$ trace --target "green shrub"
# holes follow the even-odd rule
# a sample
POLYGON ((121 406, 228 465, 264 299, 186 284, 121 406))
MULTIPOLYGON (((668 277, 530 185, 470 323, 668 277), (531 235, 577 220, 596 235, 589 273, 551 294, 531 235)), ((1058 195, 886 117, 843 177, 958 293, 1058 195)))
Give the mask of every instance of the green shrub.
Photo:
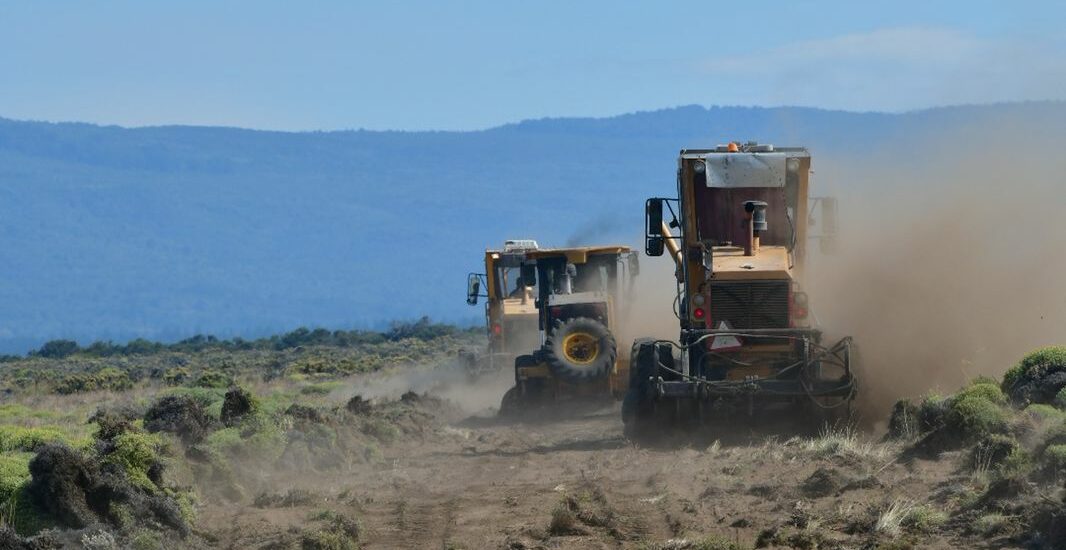
POLYGON ((75 373, 64 377, 55 385, 55 392, 60 394, 67 395, 82 392, 91 391, 96 388, 90 375, 82 373, 75 373))
POLYGON ((1019 479, 1029 475, 1033 468, 1033 463, 1031 455, 1023 449, 1015 447, 995 471, 996 477, 1001 479, 1010 478, 1019 479))
POLYGON ((145 529, 137 532, 130 540, 130 547, 134 550, 159 550, 163 548, 162 541, 158 533, 145 529))
POLYGON ((1029 416, 1042 422, 1061 421, 1066 419, 1066 412, 1051 405, 1035 403, 1027 406, 1024 410, 1029 416))
POLYGON ((123 391, 132 388, 132 382, 130 378, 129 373, 113 367, 106 367, 97 372, 95 376, 98 385, 100 389, 115 391, 123 391))
POLYGON ((187 523, 192 524, 195 522, 197 516, 196 511, 196 506, 198 502, 196 493, 191 490, 178 490, 167 488, 164 490, 165 494, 173 499, 178 506, 180 515, 187 523))
POLYGON ((214 370, 206 370, 199 375, 194 386, 202 388, 207 388, 226 389, 234 382, 232 377, 227 374, 214 370))
POLYGON ((121 503, 112 501, 109 506, 108 513, 109 518, 121 529, 127 529, 133 526, 135 521, 135 516, 133 510, 129 504, 121 503))
POLYGON ((974 531, 986 537, 990 537, 1004 532, 1010 529, 1011 523, 1011 518, 1007 516, 997 513, 992 513, 980 517, 973 523, 972 527, 974 531))
POLYGON ((371 436, 384 443, 389 443, 400 437, 400 430, 393 424, 382 418, 372 418, 365 420, 362 426, 363 433, 371 436))
POLYGON ((317 530, 304 532, 301 541, 301 550, 357 550, 359 546, 357 542, 343 532, 339 532, 331 529, 319 529, 317 530))
POLYGON ((54 421, 63 417, 76 418, 76 415, 69 413, 61 413, 50 409, 40 408, 33 408, 17 403, 7 403, 5 404, 0 404, 0 424, 12 424, 29 419, 54 421))
POLYGON ((248 391, 241 387, 233 386, 225 394, 220 414, 220 419, 227 427, 236 425, 240 423, 245 419, 259 411, 260 407, 258 399, 248 391))
POLYGON ((969 381, 967 385, 970 386, 981 384, 990 384, 994 385, 999 386, 1000 382, 994 378, 989 376, 981 375, 969 381))
POLYGON ((396 341, 408 339, 415 339, 425 341, 433 340, 439 338, 456 334, 458 330, 455 326, 443 324, 433 323, 428 317, 424 316, 414 323, 394 323, 389 331, 384 334, 385 338, 392 341, 396 341))
POLYGON ((158 342, 153 342, 140 337, 127 343, 121 352, 125 355, 149 355, 158 353, 164 350, 165 346, 158 342))
POLYGON ((284 450, 286 439, 285 433, 278 424, 266 415, 259 413, 250 416, 242 421, 239 425, 218 430, 208 435, 205 441, 205 446, 213 456, 221 458, 240 458, 244 459, 253 458, 258 461, 271 462, 277 459, 284 450))
POLYGON ((927 394, 920 402, 918 406, 918 423, 920 432, 923 433, 936 430, 943 426, 946 422, 946 418, 949 404, 948 400, 941 396, 934 394, 927 394))
POLYGON ((189 371, 183 367, 175 367, 166 370, 163 375, 163 380, 165 384, 172 386, 180 385, 186 383, 190 378, 189 371))
POLYGON ((1008 423, 1008 415, 1002 407, 980 395, 962 395, 951 400, 947 416, 947 425, 954 435, 963 439, 971 440, 986 436, 993 433, 1001 433, 1005 431, 1008 423))
POLYGON ((1013 394, 1012 390, 1027 381, 1038 379, 1051 372, 1055 371, 1066 370, 1066 346, 1048 346, 1034 351, 1028 354, 1006 372, 1001 387, 1005 393, 1013 394))
POLYGON ((991 383, 981 382, 972 384, 958 392, 954 397, 957 399, 968 397, 980 397, 996 404, 1006 404, 1006 396, 998 385, 991 383))
POLYGON ((1019 449, 1019 443, 1010 436, 999 434, 991 434, 981 439, 974 447, 972 451, 972 464, 975 469, 980 470, 1000 467, 1015 452, 1019 449))
POLYGON ((324 510, 312 514, 309 519, 313 521, 324 521, 328 523, 323 527, 313 531, 305 531, 301 542, 302 550, 345 550, 358 548, 361 529, 360 525, 353 519, 330 510, 324 510))
POLYGON ((58 427, 51 426, 25 427, 13 425, 0 425, 0 452, 22 451, 33 452, 48 443, 57 442, 72 443, 65 431, 58 427))
POLYGON ((241 432, 246 442, 248 450, 261 460, 272 462, 278 458, 284 450, 287 441, 285 431, 271 418, 264 414, 254 414, 241 423, 241 432))
POLYGON ((129 431, 120 434, 114 438, 114 449, 106 456, 105 461, 116 464, 122 467, 131 483, 146 490, 155 491, 158 487, 149 477, 149 469, 154 465, 160 462, 160 455, 163 450, 162 438, 155 434, 129 431))
POLYGON ((55 386, 56 393, 67 394, 94 391, 124 391, 132 388, 133 384, 128 373, 114 367, 106 367, 95 373, 76 373, 65 376, 55 386))
POLYGON ((918 406, 914 405, 910 400, 904 399, 900 399, 894 405, 890 418, 888 431, 891 437, 902 439, 912 439, 918 436, 922 433, 918 421, 918 406))
POLYGON ((943 525, 947 521, 948 517, 946 513, 929 506, 923 505, 916 505, 909 510, 904 516, 900 525, 910 531, 926 533, 931 532, 943 525))
POLYGON ((22 535, 32 535, 44 528, 52 526, 53 522, 47 514, 38 509, 28 491, 31 476, 28 463, 33 459, 34 453, 18 452, 0 454, 0 525, 9 525, 22 535))
POLYGON ((222 400, 225 398, 226 392, 225 388, 170 388, 159 392, 158 397, 163 398, 174 395, 191 399, 206 409, 217 408, 222 409, 222 400))
POLYGON ((237 456, 243 444, 239 427, 231 427, 214 431, 208 435, 204 441, 204 445, 213 456, 220 457, 230 457, 237 456))
POLYGON ((1063 387, 1056 395, 1054 401, 1054 406, 1061 410, 1066 410, 1066 387, 1063 387))
POLYGON ((344 386, 344 383, 335 381, 331 382, 322 382, 308 385, 301 388, 299 393, 306 395, 326 395, 334 390, 344 386))
POLYGON ((709 536, 695 542, 691 547, 694 550, 744 550, 745 547, 730 539, 719 536, 709 536))
POLYGON ((1047 447, 1042 454, 1042 462, 1049 473, 1058 475, 1066 472, 1066 444, 1056 444, 1047 447))
POLYGON ((67 357, 79 351, 79 346, 75 341, 69 340, 53 340, 45 343, 39 350, 30 353, 30 355, 47 358, 52 358, 59 359, 67 357))
POLYGON ((0 454, 0 506, 10 500, 30 478, 29 467, 29 462, 34 453, 17 452, 0 454))

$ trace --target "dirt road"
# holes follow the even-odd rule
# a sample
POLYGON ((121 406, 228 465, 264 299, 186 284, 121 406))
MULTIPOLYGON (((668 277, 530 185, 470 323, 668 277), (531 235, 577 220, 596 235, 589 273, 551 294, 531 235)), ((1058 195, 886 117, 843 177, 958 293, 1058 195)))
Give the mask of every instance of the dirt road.
POLYGON ((367 548, 686 548, 686 544, 712 537, 715 543, 799 548, 872 547, 902 537, 921 541, 920 548, 1009 547, 1003 540, 972 533, 966 525, 947 522, 923 533, 905 535, 902 516, 917 509, 936 512, 968 491, 966 481, 955 475, 963 458, 949 455, 935 461, 900 457, 897 447, 844 431, 824 437, 804 438, 745 433, 722 439, 702 437, 689 444, 667 444, 654 448, 636 447, 623 437, 616 404, 542 420, 504 422, 489 416, 443 418, 419 440, 404 440, 382 449, 382 457, 371 466, 359 465, 344 473, 314 473, 272 481, 279 496, 294 491, 302 496, 287 504, 268 506, 211 505, 203 511, 203 527, 217 546, 225 548, 287 547, 285 541, 313 518, 339 512, 360 522, 359 538, 367 548))

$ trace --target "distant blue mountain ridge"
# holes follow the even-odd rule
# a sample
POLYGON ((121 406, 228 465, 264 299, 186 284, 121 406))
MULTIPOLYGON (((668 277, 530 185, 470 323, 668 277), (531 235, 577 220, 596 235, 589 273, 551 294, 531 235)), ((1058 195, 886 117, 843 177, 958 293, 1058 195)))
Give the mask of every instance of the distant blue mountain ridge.
POLYGON ((465 273, 478 270, 483 250, 512 237, 534 238, 549 246, 614 240, 638 246, 645 196, 673 194, 677 150, 739 139, 810 147, 816 159, 860 159, 906 143, 913 136, 950 138, 983 121, 1031 124, 1059 137, 1066 131, 1066 104, 1059 101, 942 108, 901 114, 855 113, 804 108, 682 107, 599 119, 571 118, 531 120, 476 132, 339 131, 296 133, 228 128, 175 126, 135 128, 0 119, 0 352, 22 352, 52 338, 123 341, 136 337, 171 340, 198 334, 254 337, 298 327, 377 328, 393 320, 429 317, 448 322, 479 322, 481 310, 464 304, 465 273))

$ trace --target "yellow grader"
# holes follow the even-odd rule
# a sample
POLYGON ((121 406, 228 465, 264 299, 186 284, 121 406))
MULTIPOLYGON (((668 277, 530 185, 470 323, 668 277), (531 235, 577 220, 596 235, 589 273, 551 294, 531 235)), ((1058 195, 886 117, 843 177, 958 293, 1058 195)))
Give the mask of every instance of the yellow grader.
POLYGON ((471 379, 475 379, 489 373, 494 373, 512 365, 516 356, 527 352, 539 343, 538 315, 531 287, 522 283, 521 268, 527 252, 539 249, 536 241, 525 239, 506 240, 502 249, 486 249, 484 257, 485 273, 469 273, 467 281, 467 304, 476 306, 479 298, 485 298, 485 318, 488 341, 487 351, 463 350, 460 354, 461 361, 471 379))
POLYGON ((515 384, 502 398, 500 415, 514 415, 534 405, 570 398, 623 397, 628 381, 628 357, 617 354, 615 334, 620 327, 634 278, 639 271, 638 255, 625 246, 590 247, 527 250, 521 270, 521 280, 536 297, 534 301, 541 338, 533 352, 514 358, 515 384))
POLYGON ((678 162, 676 198, 648 198, 645 207, 645 253, 657 257, 667 251, 676 264, 675 312, 681 331, 677 342, 644 338, 634 341, 631 353, 631 378, 621 411, 627 432, 638 437, 671 425, 704 423, 713 416, 755 416, 779 409, 808 410, 821 423, 847 412, 856 391, 850 337, 826 346, 812 318, 808 297, 801 285, 807 260, 808 231, 814 210, 820 208, 823 248, 831 249, 837 204, 830 198, 809 199, 810 154, 803 148, 776 148, 770 145, 732 143, 712 149, 682 149, 678 162))

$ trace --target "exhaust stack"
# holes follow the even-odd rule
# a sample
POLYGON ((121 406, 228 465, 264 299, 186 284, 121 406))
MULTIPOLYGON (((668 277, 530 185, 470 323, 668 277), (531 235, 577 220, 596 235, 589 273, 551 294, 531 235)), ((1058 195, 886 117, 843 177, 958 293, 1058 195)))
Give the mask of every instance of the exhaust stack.
POLYGON ((768 230, 768 224, 766 220, 766 214, 767 202, 750 200, 743 203, 745 214, 747 230, 747 239, 745 245, 745 256, 753 256, 758 252, 760 245, 760 236, 761 232, 768 230))
POLYGON ((661 224, 664 243, 676 265, 679 271, 681 268, 681 252, 677 243, 676 243, 669 227, 664 221, 661 224))

